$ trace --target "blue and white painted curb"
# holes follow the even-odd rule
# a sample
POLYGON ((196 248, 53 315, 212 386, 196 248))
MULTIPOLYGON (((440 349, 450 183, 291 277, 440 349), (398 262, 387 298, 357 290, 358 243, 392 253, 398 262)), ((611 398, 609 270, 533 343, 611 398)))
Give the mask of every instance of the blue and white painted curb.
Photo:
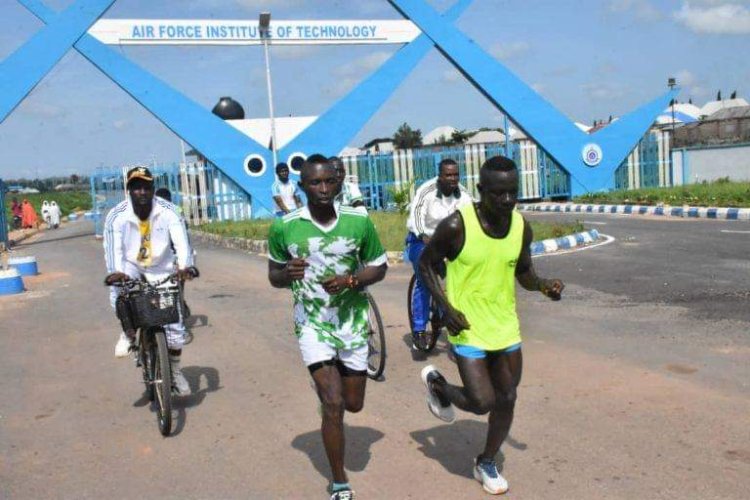
POLYGON ((13 267, 6 270, 0 269, 0 296, 22 293, 24 290, 24 284, 21 275, 17 269, 13 267))
POLYGON ((35 256, 25 256, 23 257, 10 257, 8 262, 11 267, 17 269, 17 270, 21 276, 33 276, 39 274, 37 260, 35 256))
POLYGON ((557 204, 543 203, 541 204, 525 204, 519 205, 519 210, 526 211, 561 213, 579 213, 641 215, 663 216, 689 218, 699 218, 723 220, 750 220, 750 208, 726 208, 679 206, 681 207, 665 206, 623 205, 570 204, 557 204))
POLYGON ((589 231, 574 234, 557 238, 532 242, 531 247, 531 255, 533 256, 557 252, 561 250, 568 250, 597 242, 601 236, 597 230, 594 229, 589 231))

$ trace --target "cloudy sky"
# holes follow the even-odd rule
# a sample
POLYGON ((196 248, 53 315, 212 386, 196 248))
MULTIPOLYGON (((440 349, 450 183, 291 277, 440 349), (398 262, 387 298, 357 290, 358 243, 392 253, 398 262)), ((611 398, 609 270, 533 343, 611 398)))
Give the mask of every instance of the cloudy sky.
MULTIPOLYGON (((475 0, 455 25, 571 118, 586 123, 624 113, 664 92, 668 76, 675 76, 683 89, 681 100, 692 98, 697 105, 714 98, 718 89, 726 96, 736 89, 742 97, 750 98, 750 0, 475 0)), ((156 159, 161 162, 179 161, 179 139, 76 52, 70 52, 0 126, 0 177, 10 178, 91 172, 95 167, 156 159)), ((256 46, 220 47, 126 47, 116 49, 210 110, 220 96, 229 95, 243 103, 248 117, 267 117, 267 100, 262 49, 256 46)), ((373 137, 390 136, 404 120, 424 132, 441 125, 470 128, 500 125, 500 114, 434 49, 351 143, 359 146, 373 137)), ((319 115, 400 48, 396 45, 363 46, 271 47, 275 106, 277 115, 319 115)), ((104 18, 219 19, 255 20, 261 10, 271 10, 274 19, 402 19, 387 0, 118 0, 104 18)), ((0 0, 0 59, 6 57, 42 27, 41 23, 14 0, 0 0)), ((70 5, 72 0, 44 0, 57 11, 70 5)), ((441 11, 448 8, 453 0, 429 0, 430 4, 441 11)))

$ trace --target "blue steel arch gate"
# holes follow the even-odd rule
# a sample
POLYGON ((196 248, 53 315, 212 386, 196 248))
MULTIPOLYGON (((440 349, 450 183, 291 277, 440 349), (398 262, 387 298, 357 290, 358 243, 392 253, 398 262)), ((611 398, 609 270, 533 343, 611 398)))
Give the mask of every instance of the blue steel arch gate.
MULTIPOLYGON (((458 0, 443 17, 421 0, 387 0, 422 30, 422 35, 403 47, 388 61, 280 151, 281 159, 293 152, 336 154, 373 114, 434 44, 496 107, 509 116, 570 174, 572 195, 593 189, 612 188, 614 181, 614 171, 677 91, 672 90, 591 136, 582 132, 569 120, 499 62, 490 56, 452 24, 472 0, 458 0), (600 151, 592 157, 583 153, 592 149, 600 151), (584 164, 584 155, 591 166, 584 164)), ((224 173, 251 195, 258 206, 257 214, 271 209, 270 185, 274 177, 272 167, 254 178, 245 174, 244 163, 250 154, 261 156, 269 165, 271 158, 269 150, 241 133, 134 63, 87 34, 87 29, 113 5, 114 0, 79 0, 59 15, 38 0, 17 0, 47 25, 0 64, 0 122, 4 119, 71 47, 77 50, 179 136, 198 150, 224 173)))

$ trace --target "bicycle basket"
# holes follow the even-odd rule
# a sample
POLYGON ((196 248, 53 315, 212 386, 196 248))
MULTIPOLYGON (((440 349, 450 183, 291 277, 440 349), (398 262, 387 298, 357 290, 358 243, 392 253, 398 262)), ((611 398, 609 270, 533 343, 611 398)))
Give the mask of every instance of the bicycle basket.
POLYGON ((158 326, 162 326, 180 321, 181 313, 180 309, 181 305, 179 288, 175 287, 169 287, 156 290, 139 291, 131 293, 129 299, 134 322, 138 327, 143 328, 158 326))

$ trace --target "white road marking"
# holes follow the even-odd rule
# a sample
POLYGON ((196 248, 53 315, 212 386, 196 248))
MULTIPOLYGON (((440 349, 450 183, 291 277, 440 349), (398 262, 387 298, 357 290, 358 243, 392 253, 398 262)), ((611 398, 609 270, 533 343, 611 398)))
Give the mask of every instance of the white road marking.
POLYGON ((600 246, 606 245, 615 241, 614 237, 600 233, 601 237, 605 238, 605 241, 599 242, 595 244, 585 246, 577 247, 571 249, 549 253, 533 255, 532 258, 562 255, 590 249, 600 246))
POLYGON ((750 234, 750 231, 734 230, 721 230, 720 232, 724 233, 741 234, 750 234))
POLYGON ((607 225, 607 223, 606 222, 592 221, 588 221, 584 220, 583 222, 584 224, 599 225, 607 225))

